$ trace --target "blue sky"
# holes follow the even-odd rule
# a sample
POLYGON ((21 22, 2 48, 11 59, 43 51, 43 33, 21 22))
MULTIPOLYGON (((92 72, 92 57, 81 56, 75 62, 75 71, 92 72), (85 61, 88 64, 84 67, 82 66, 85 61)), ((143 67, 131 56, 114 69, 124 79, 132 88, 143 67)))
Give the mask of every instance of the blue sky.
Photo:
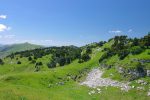
POLYGON ((0 0, 0 44, 7 44, 27 42, 38 44, 47 45, 71 45, 71 44, 79 46, 89 43, 103 40, 107 40, 117 35, 127 35, 130 37, 140 37, 146 35, 150 30, 150 0, 0 0))

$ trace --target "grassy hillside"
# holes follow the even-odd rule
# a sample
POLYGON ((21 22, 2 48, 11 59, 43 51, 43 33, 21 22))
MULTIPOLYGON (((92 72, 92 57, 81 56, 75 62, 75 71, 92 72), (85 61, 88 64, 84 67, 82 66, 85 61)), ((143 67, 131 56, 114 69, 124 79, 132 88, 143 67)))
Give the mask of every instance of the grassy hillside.
POLYGON ((4 57, 11 54, 12 53, 18 52, 21 51, 29 50, 39 48, 43 46, 26 43, 23 43, 21 44, 8 45, 4 45, 0 46, 0 57, 4 57))
MULTIPOLYGON (((79 83, 84 80, 88 72, 93 68, 99 67, 106 72, 103 75, 103 77, 108 77, 116 80, 123 81, 130 81, 127 79, 131 78, 132 74, 127 73, 119 73, 118 68, 129 69, 134 69, 138 68, 136 61, 141 61, 146 60, 146 61, 150 59, 150 49, 146 48, 139 53, 135 54, 130 53, 120 60, 120 56, 116 53, 108 57, 103 56, 107 53, 108 48, 111 48, 114 43, 114 40, 110 40, 109 42, 103 42, 90 44, 86 46, 81 48, 73 47, 74 46, 68 47, 55 47, 40 49, 32 50, 24 52, 16 53, 13 57, 11 55, 2 60, 5 63, 0 65, 0 100, 149 100, 150 98, 147 94, 149 87, 150 79, 147 75, 136 78, 143 80, 148 84, 143 85, 136 83, 136 79, 132 80, 130 85, 133 85, 137 87, 143 87, 143 90, 138 90, 137 88, 133 88, 127 92, 123 91, 119 88, 113 87, 100 87, 102 91, 99 95, 99 92, 92 95, 87 94, 92 90, 97 90, 86 86, 81 86, 79 83), (49 67, 49 62, 53 62, 56 66, 49 67), (36 64, 42 61, 42 64, 38 65, 36 64), (103 57, 104 57, 101 61, 100 59, 103 57), (18 63, 19 60, 22 63, 18 63), (77 55, 80 53, 82 55, 77 55), (32 59, 31 61, 30 56, 32 59), (68 62, 69 57, 69 64, 68 62), (38 67, 38 72, 37 70, 38 67)), ((144 62, 141 67, 148 71, 150 62, 144 62)))

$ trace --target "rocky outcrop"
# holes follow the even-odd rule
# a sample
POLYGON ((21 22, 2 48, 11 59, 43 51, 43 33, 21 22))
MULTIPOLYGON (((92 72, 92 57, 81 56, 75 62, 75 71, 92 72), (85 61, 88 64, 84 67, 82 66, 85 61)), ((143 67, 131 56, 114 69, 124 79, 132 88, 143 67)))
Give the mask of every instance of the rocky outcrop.
POLYGON ((130 69, 129 68, 128 73, 131 77, 130 80, 133 80, 138 78, 143 77, 146 75, 146 72, 143 70, 140 71, 136 69, 130 69))
POLYGON ((121 67, 116 67, 116 68, 120 74, 121 74, 125 77, 128 77, 130 81, 138 78, 146 76, 147 74, 150 75, 150 71, 147 72, 149 73, 145 72, 147 71, 145 70, 141 67, 141 69, 128 69, 130 68, 126 69, 121 67))
POLYGON ((125 73, 125 69, 121 67, 117 67, 117 69, 120 74, 125 73))
POLYGON ((150 69, 146 69, 145 63, 150 63, 150 61, 148 58, 147 60, 141 59, 132 59, 131 61, 132 63, 137 62, 140 64, 137 66, 133 66, 133 68, 131 68, 132 66, 131 64, 131 67, 128 67, 128 63, 126 66, 120 66, 122 65, 117 66, 113 65, 110 65, 103 63, 100 64, 101 68, 108 69, 113 68, 111 67, 115 67, 118 72, 119 73, 124 77, 125 77, 131 81, 142 77, 146 76, 150 77, 150 69))
POLYGON ((146 73, 147 76, 150 77, 150 70, 147 70, 146 73))
POLYGON ((102 64, 100 64, 100 67, 103 68, 108 69, 112 68, 112 65, 102 64))
POLYGON ((139 62, 142 64, 146 63, 150 63, 150 59, 145 60, 143 59, 132 59, 132 61, 139 62))

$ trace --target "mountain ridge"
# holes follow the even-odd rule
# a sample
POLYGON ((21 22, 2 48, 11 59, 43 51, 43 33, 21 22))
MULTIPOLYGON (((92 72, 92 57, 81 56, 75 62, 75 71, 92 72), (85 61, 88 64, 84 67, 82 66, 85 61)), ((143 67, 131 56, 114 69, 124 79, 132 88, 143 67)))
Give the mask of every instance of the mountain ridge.
POLYGON ((14 44, 6 45, 1 45, 0 48, 0 58, 5 57, 10 54, 13 53, 21 51, 29 50, 39 48, 45 47, 40 45, 31 44, 27 42, 25 43, 14 44))

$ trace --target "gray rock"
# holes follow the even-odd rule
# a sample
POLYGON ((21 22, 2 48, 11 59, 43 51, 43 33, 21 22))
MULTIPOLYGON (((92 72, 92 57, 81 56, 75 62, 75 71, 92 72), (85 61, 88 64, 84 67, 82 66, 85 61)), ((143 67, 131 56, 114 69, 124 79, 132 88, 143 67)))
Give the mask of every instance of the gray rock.
POLYGON ((145 90, 145 88, 143 87, 137 87, 137 90, 145 90))
POLYGON ((121 67, 119 67, 118 70, 119 73, 124 73, 125 70, 121 67))
POLYGON ((136 83, 143 85, 147 85, 148 83, 143 80, 137 80, 136 83))
POLYGON ((141 84, 145 82, 144 80, 137 80, 136 83, 141 84))
POLYGON ((147 94, 147 96, 150 96, 150 90, 147 94))
POLYGON ((131 75, 130 81, 131 80, 133 80, 138 78, 143 77, 146 75, 146 72, 143 70, 140 71, 136 69, 128 69, 128 74, 131 75))
POLYGON ((134 59, 131 61, 138 62, 139 62, 143 64, 146 63, 150 63, 150 62, 149 58, 148 60, 140 59, 134 59))
POLYGON ((148 74, 146 75, 150 77, 150 70, 147 70, 146 74, 148 74))

